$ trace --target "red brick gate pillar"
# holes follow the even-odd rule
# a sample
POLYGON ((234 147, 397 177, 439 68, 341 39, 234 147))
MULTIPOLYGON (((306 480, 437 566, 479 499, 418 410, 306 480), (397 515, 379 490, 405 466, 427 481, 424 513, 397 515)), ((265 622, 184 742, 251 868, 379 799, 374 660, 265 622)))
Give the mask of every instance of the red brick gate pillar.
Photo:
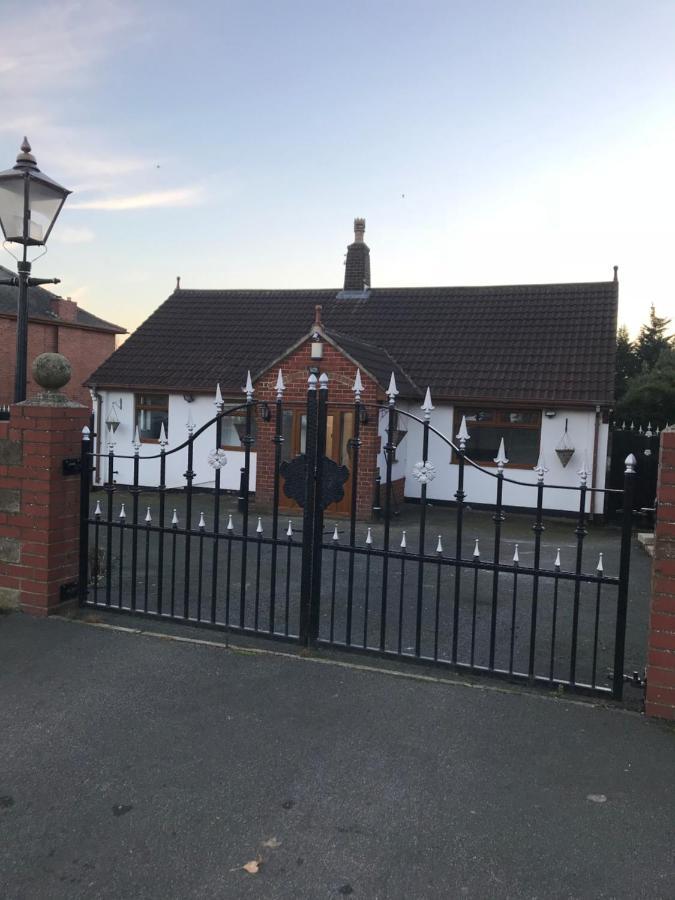
POLYGON ((33 363, 33 375, 46 390, 36 398, 10 407, 10 420, 0 423, 0 607, 19 609, 34 615, 44 616, 73 601, 68 587, 77 582, 79 551, 79 476, 63 474, 63 459, 80 457, 83 427, 89 424, 89 410, 56 392, 69 378, 69 363, 57 354, 44 354, 33 363))
POLYGON ((652 575, 652 592, 649 633, 646 702, 646 714, 675 720, 675 426, 662 432, 657 497, 658 503, 652 575))

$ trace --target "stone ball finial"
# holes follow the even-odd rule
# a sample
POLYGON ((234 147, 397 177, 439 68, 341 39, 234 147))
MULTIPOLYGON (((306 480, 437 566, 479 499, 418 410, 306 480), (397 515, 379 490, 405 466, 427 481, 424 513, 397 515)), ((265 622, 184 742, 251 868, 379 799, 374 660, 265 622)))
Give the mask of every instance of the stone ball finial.
POLYGON ((43 389, 48 392, 58 392, 70 381, 72 374, 72 368, 68 359, 60 353, 47 352, 41 354, 35 358, 32 364, 32 372, 35 382, 43 389))

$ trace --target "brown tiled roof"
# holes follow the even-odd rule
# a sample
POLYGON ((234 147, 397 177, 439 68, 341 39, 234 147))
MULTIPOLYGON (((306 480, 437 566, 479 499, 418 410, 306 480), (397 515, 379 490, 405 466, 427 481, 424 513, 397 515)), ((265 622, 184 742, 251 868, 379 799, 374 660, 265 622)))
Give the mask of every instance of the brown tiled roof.
POLYGON ((336 290, 179 290, 173 293, 89 379, 98 386, 162 388, 172 390, 212 391, 217 380, 230 391, 241 386, 247 369, 259 373, 311 328, 316 304, 322 304, 322 322, 329 331, 385 350, 419 388, 431 387, 433 398, 472 401, 496 400, 553 404, 610 404, 613 399, 614 365, 618 286, 615 282, 487 287, 386 288, 340 297, 336 290))
MULTIPOLYGON (((28 295, 28 304, 29 318, 39 318, 53 320, 56 324, 64 321, 52 310, 51 301, 59 298, 54 293, 38 286, 29 288, 28 295)), ((93 315, 78 305, 75 323, 65 322, 65 324, 75 324, 89 328, 121 334, 126 333, 126 329, 93 315)), ((5 314, 16 315, 17 307, 17 288, 12 286, 0 285, 0 313, 5 314)), ((17 274, 0 265, 0 278, 9 278, 17 274)))

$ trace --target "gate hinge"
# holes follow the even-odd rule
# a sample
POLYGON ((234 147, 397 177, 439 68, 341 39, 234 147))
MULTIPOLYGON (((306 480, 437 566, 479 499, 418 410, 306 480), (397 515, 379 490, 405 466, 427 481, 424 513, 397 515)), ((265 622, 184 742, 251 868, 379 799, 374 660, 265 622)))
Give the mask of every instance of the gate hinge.
POLYGON ((62 461, 62 473, 64 476, 77 475, 81 473, 82 469, 82 462, 80 457, 76 457, 72 458, 67 458, 62 461))

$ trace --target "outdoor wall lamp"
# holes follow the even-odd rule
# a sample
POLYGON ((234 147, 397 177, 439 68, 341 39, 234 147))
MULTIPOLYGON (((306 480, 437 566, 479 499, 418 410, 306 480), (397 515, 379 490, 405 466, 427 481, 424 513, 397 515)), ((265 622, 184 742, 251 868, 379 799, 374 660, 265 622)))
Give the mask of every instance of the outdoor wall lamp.
POLYGON ((258 405, 259 413, 261 419, 265 422, 269 422, 271 419, 271 411, 269 405, 265 400, 258 405))
POLYGON ((55 222, 67 197, 71 192, 42 173, 38 168, 28 141, 25 137, 13 168, 0 173, 0 224, 5 242, 23 245, 22 259, 16 258, 18 277, 0 282, 18 287, 17 330, 14 402, 21 402, 26 399, 28 323, 28 288, 49 283, 59 283, 59 279, 38 279, 30 277, 31 265, 27 258, 28 247, 45 245, 55 222))

